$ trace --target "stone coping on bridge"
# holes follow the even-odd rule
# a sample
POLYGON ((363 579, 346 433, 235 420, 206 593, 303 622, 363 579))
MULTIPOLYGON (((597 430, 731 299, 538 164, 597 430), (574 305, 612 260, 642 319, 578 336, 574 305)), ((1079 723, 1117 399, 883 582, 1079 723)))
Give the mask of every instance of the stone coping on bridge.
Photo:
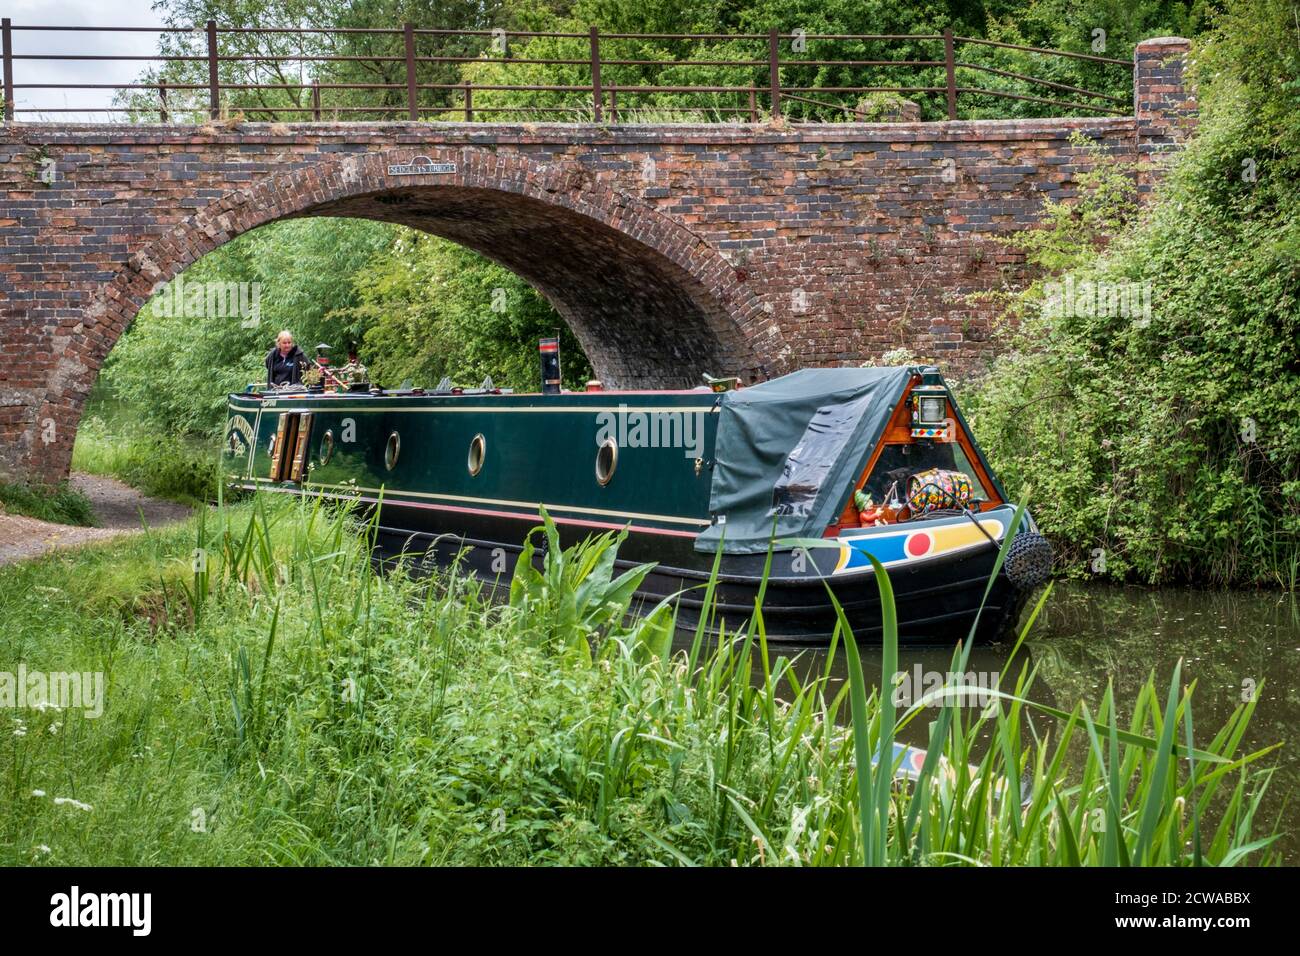
POLYGON ((558 123, 368 122, 336 121, 301 123, 245 122, 234 124, 77 124, 15 123, 0 128, 0 140, 20 139, 23 133, 41 133, 50 143, 71 141, 95 144, 130 145, 134 136, 155 145, 173 136, 177 143, 249 141, 288 144, 304 133, 319 141, 321 137, 382 139, 386 143, 417 145, 435 140, 438 145, 482 145, 488 143, 555 143, 608 142, 626 146, 642 143, 713 143, 743 141, 748 144, 839 142, 888 142, 1032 140, 1056 133, 1065 138, 1076 130, 1103 135, 1133 130, 1134 117, 1082 118, 1078 117, 890 123, 801 124, 784 126, 745 124, 626 124, 558 123))

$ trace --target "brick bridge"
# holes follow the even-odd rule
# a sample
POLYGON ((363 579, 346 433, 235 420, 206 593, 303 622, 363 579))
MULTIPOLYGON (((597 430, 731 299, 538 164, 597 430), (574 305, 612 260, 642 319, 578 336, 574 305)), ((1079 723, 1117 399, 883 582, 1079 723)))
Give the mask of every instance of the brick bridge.
POLYGON ((216 247, 263 224, 299 216, 354 216, 400 223, 459 242, 511 268, 538 288, 570 323, 600 376, 613 387, 698 384, 700 372, 762 375, 805 365, 855 363, 901 346, 960 371, 975 372, 990 353, 990 310, 965 296, 1019 277, 1020 261, 997 239, 1036 223, 1044 197, 1067 198, 1089 155, 1068 142, 1077 130, 1134 164, 1144 192, 1158 175, 1159 159, 1194 122, 1194 104, 1181 83, 1186 40, 1162 38, 1138 46, 1135 68, 1135 117, 879 124, 652 126, 335 123, 191 126, 7 125, 0 131, 0 441, 0 475, 41 480, 65 477, 82 408, 105 357, 155 288, 216 247), (411 175, 390 169, 422 156, 448 170, 411 175))

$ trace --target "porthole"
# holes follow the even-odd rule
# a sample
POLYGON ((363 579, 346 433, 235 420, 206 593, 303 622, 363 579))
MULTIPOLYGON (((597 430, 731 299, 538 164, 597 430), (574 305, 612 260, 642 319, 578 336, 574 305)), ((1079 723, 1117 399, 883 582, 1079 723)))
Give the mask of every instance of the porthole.
POLYGON ((274 432, 269 439, 267 452, 269 456, 274 457, 276 448, 277 439, 278 435, 274 432))
POLYGON ((329 463, 334 449, 334 438, 332 430, 326 430, 322 436, 319 453, 319 459, 321 467, 329 463))
POLYGON ((485 456, 485 440, 483 434, 476 434, 471 441, 468 454, 467 465, 470 476, 477 476, 483 467, 485 456))
POLYGON ((392 471, 397 462, 400 452, 400 435, 395 431, 390 434, 388 439, 385 451, 385 465, 388 470, 392 471))
POLYGON ((612 479, 616 471, 618 459, 618 445, 613 439, 607 439, 600 447, 597 453, 595 464, 595 473, 598 483, 602 486, 606 486, 612 479))

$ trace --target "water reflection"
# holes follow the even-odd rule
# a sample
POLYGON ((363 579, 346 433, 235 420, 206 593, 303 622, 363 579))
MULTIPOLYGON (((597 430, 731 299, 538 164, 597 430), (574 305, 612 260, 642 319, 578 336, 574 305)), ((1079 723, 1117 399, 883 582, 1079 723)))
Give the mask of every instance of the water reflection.
MULTIPOLYGON (((1249 694, 1257 695, 1257 706, 1241 748, 1247 753, 1283 741, 1282 749, 1264 760, 1277 769, 1263 803, 1261 819, 1277 820, 1300 783, 1300 763, 1294 743, 1300 726, 1300 608, 1294 595, 1247 592, 1210 592, 1071 585, 1058 585, 1035 629, 1030 648, 1043 681, 1061 701, 1097 703, 1108 679, 1113 680, 1124 718, 1128 718, 1138 687, 1154 672, 1158 687, 1167 687, 1177 660, 1183 659, 1183 682, 1197 684, 1192 699, 1198 740, 1208 740, 1249 694)), ((1281 851, 1287 863, 1300 863, 1300 832, 1283 817, 1282 826, 1290 831, 1283 837, 1281 851)))
MULTIPOLYGON (((1029 638, 1008 669, 1011 644, 973 648, 965 675, 972 716, 982 705, 977 689, 1001 677, 1001 689, 1011 691, 1025 662, 1038 671, 1031 698, 1068 711, 1081 699, 1095 710, 1109 681, 1113 681, 1125 725, 1140 687, 1153 673, 1162 698, 1178 659, 1183 659, 1183 682, 1196 685, 1192 700, 1197 739, 1204 743, 1220 729, 1247 694, 1256 694, 1259 702, 1242 746, 1245 753, 1295 739, 1300 728, 1300 607, 1294 597, 1272 593, 1215 592, 1141 589, 1057 582, 1029 638)), ((897 690, 896 700, 943 678, 951 666, 951 649, 901 647, 898 654, 905 685, 897 690)), ((1259 766, 1277 767, 1262 807, 1261 826, 1281 817, 1285 803, 1300 783, 1300 760, 1295 746, 1285 746, 1259 766)), ((826 670, 825 648, 773 647, 771 654, 797 658, 796 672, 805 677, 826 670)), ((1279 847, 1286 862, 1300 864, 1300 833, 1283 819, 1282 826, 1288 830, 1279 847)), ((878 684, 882 661, 878 649, 861 647, 866 679, 878 684)), ((915 720, 898 735, 904 743, 925 746, 928 721, 915 720)), ((837 684, 847 678, 845 655, 840 652, 831 664, 831 676, 837 684)), ((1037 729, 1050 730, 1055 720, 1034 716, 1037 729)), ((689 637, 682 637, 677 646, 689 647, 689 637)))

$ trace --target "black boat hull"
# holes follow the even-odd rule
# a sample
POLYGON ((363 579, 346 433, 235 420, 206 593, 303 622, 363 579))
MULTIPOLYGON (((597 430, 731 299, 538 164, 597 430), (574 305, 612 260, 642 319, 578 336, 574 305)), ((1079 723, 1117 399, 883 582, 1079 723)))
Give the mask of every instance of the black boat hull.
MULTIPOLYGON (((838 618, 836 601, 858 642, 879 642, 882 632, 881 594, 871 567, 846 574, 828 574, 824 560, 814 551, 807 555, 801 573, 791 573, 798 555, 785 548, 768 555, 725 555, 720 563, 707 628, 734 631, 751 619, 761 590, 764 627, 769 640, 793 643, 824 644, 832 637, 838 618)), ((920 646, 950 645, 973 637, 976 642, 994 642, 1010 636, 1033 589, 1016 586, 1002 570, 989 586, 998 551, 993 541, 958 552, 887 569, 897 611, 900 642, 920 646)), ((508 586, 530 525, 507 519, 478 519, 473 535, 451 526, 434 513, 383 503, 377 544, 381 561, 405 560, 416 569, 446 568, 455 564, 493 586, 508 586)), ((642 613, 665 601, 677 607, 679 627, 696 627, 715 556, 694 550, 690 540, 666 540, 661 536, 629 532, 619 551, 618 567, 625 569, 641 563, 655 563, 636 597, 642 613)), ((561 543, 566 547, 590 533, 560 526, 561 543)))

